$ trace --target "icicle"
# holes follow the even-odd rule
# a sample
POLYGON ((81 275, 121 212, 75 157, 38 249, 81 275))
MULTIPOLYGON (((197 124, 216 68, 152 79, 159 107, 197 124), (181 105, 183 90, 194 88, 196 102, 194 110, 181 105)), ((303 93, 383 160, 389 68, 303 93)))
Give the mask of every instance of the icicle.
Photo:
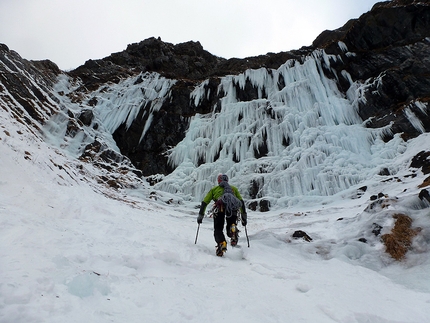
POLYGON ((428 104, 427 102, 425 103, 418 101, 414 102, 415 106, 421 110, 421 112, 427 115, 428 115, 428 104))
POLYGON ((338 41, 338 45, 341 50, 345 52, 348 52, 348 50, 347 46, 344 42, 340 41, 338 41))
MULTIPOLYGON (((194 89, 190 95, 190 98, 193 102, 195 106, 198 106, 202 100, 206 92, 205 85, 206 87, 209 83, 209 79, 203 82, 194 89)), ((209 96, 210 93, 206 94, 209 96)))
MULTIPOLYGON (((149 115, 159 110, 170 91, 171 87, 176 81, 167 79, 156 73, 145 73, 132 78, 127 79, 111 87, 107 90, 103 88, 95 92, 93 96, 97 98, 98 103, 94 109, 94 113, 100 120, 111 134, 121 125, 125 123, 127 130, 139 114, 143 108, 150 104, 149 115), (142 79, 142 82, 136 82, 137 79, 142 79)), ((149 116, 141 138, 143 137, 150 124, 147 123, 153 119, 149 116)))
POLYGON ((422 121, 418 118, 416 116, 412 110, 408 107, 404 109, 404 113, 407 118, 414 128, 420 132, 423 133, 425 132, 425 128, 423 126, 422 121))

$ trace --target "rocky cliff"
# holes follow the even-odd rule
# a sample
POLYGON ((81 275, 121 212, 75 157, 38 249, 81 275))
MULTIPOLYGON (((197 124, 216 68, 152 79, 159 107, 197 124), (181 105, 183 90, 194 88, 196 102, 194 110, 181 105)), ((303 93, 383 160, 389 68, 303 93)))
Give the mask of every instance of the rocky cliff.
MULTIPOLYGON (((352 80, 361 80, 368 83, 369 87, 364 95, 365 100, 360 103, 360 115, 369 127, 380 127, 393 123, 392 129, 394 133, 402 132, 405 138, 416 137, 422 130, 429 131, 430 123, 426 112, 420 109, 415 103, 420 102, 429 103, 429 90, 430 80, 429 75, 430 61, 427 54, 429 47, 430 17, 430 10, 428 3, 420 1, 392 1, 376 4, 372 10, 355 21, 351 21, 337 31, 330 31, 324 32, 314 41, 313 46, 322 47, 329 53, 334 53, 342 56, 342 62, 334 68, 339 72, 345 70, 350 74, 352 80), (416 129, 406 118, 409 112, 404 111, 412 111, 422 122, 424 129, 416 129), (339 53, 338 41, 342 41, 348 49, 349 53, 339 53)), ((344 79, 340 78, 339 83, 341 89, 346 92, 351 84, 344 79)))
MULTIPOLYGON (((70 72, 60 71, 54 63, 47 61, 27 61, 3 44, 0 48, 0 64, 1 107, 30 125, 39 133, 54 135, 64 138, 63 147, 68 146, 79 158, 90 159, 96 154, 115 163, 126 161, 133 164, 138 174, 151 177, 155 182, 176 170, 179 163, 192 162, 195 169, 223 158, 229 161, 227 171, 236 173, 231 166, 245 158, 258 160, 252 173, 267 173, 271 167, 264 164, 264 158, 273 155, 273 134, 269 133, 267 123, 274 122, 272 129, 280 125, 289 112, 278 109, 281 104, 303 104, 316 107, 315 118, 324 119, 324 105, 328 105, 334 124, 363 124, 388 143, 400 133, 403 140, 408 140, 430 130, 430 117, 428 111, 430 96, 430 6, 427 2, 398 0, 376 4, 371 11, 333 31, 324 31, 310 46, 288 52, 274 53, 242 59, 226 59, 215 56, 204 50, 200 42, 190 42, 174 45, 152 38, 128 46, 126 50, 99 60, 89 60, 82 66, 70 72), (256 119, 268 118, 266 125, 247 127, 244 110, 233 117, 239 122, 233 132, 246 128, 247 138, 229 142, 217 140, 230 134, 207 135, 205 143, 186 146, 186 136, 197 128, 190 123, 201 117, 216 118, 231 104, 261 112, 256 119), (358 116, 349 118, 344 111, 343 103, 354 109, 358 116), (309 103, 303 103, 300 90, 309 94, 309 103), (181 156, 176 147, 191 151, 189 156, 181 156), (312 83, 314 76, 321 85, 317 90, 312 83), (323 92, 329 93, 325 98, 317 97, 323 92), (236 147, 229 150, 230 143, 236 147)), ((263 198, 270 186, 263 178, 248 176, 243 187, 250 199, 263 198)), ((300 127, 287 134, 286 122, 280 130, 279 146, 290 156, 298 138, 295 134, 300 127)), ((299 178, 302 193, 315 191, 315 184, 299 178)), ((321 188, 324 194, 331 194, 337 191, 321 188)), ((361 180, 357 177, 347 185, 352 185, 361 180)), ((200 171, 211 177, 213 171, 200 171)), ((329 177, 329 181, 338 181, 337 177, 329 177)), ((172 192, 182 189, 169 187, 172 192)), ((298 187, 285 192, 289 194, 298 187)))

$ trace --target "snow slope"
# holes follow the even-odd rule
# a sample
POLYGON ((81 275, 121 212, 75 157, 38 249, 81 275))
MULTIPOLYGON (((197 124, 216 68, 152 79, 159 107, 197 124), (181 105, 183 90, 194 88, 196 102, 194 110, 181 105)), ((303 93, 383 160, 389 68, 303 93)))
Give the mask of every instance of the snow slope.
POLYGON ((430 321, 430 261, 429 257, 430 225, 429 210, 415 197, 423 176, 412 177, 408 167, 410 159, 429 141, 429 134, 424 134, 409 143, 404 153, 394 160, 401 183, 393 180, 382 183, 377 175, 365 183, 370 189, 359 198, 354 187, 321 199, 317 203, 297 202, 294 207, 273 209, 268 213, 249 212, 249 249, 242 231, 241 248, 229 249, 224 258, 215 257, 211 218, 205 218, 195 245, 197 203, 176 198, 171 205, 163 202, 173 197, 157 191, 157 199, 151 199, 151 188, 137 181, 134 189, 113 190, 96 181, 93 176, 100 170, 76 160, 27 132, 23 125, 9 118, 4 109, 0 111, 0 323, 43 322, 104 322, 266 322, 421 323, 430 321), (380 240, 371 233, 372 223, 377 222, 388 232, 393 223, 392 214, 406 209, 422 231, 414 242, 413 249, 404 261, 396 262, 386 255, 380 240), (383 192, 388 196, 396 199, 388 208, 365 211, 373 192, 383 192), (292 239, 294 230, 304 230, 313 238, 311 242, 292 239), (358 238, 366 238, 367 243, 359 242, 358 238))

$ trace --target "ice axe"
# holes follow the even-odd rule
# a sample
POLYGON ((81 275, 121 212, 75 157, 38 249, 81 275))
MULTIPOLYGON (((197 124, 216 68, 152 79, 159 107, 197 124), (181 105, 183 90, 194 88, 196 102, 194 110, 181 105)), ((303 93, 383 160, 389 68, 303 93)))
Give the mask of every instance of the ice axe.
POLYGON ((247 227, 245 226, 244 225, 245 229, 245 232, 247 240, 248 245, 248 249, 250 246, 249 239, 247 231, 247 227))
POLYGON ((199 232, 200 224, 199 222, 198 226, 195 239, 195 245, 197 242, 198 234, 199 232))

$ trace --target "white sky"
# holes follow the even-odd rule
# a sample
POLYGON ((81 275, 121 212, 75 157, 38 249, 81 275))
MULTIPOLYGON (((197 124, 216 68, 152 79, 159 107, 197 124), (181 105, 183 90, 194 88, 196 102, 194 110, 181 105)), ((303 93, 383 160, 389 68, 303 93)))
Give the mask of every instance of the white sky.
POLYGON ((128 44, 138 42, 150 37, 160 37, 164 41, 175 44, 191 40, 200 42, 204 48, 213 54, 224 58, 253 56, 273 52, 287 51, 309 45, 323 30, 339 28, 351 18, 357 18, 379 1, 372 0, 218 0, 75 0, 0 0, 0 41, 27 59, 51 59, 62 69, 71 69, 83 64, 86 60, 102 58, 125 49, 128 44))

